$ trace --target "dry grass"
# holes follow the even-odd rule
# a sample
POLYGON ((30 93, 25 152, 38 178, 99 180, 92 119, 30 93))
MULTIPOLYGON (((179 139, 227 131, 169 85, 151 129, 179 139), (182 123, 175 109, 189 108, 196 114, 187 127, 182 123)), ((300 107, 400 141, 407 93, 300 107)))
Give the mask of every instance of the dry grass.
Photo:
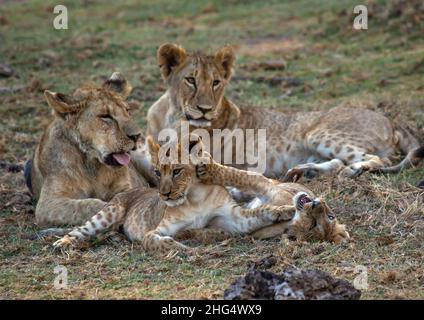
MULTIPOLYGON (((51 28, 51 5, 41 1, 2 4, 0 11, 0 63, 10 63, 17 75, 0 80, 0 104, 0 160, 22 165, 31 155, 51 114, 41 94, 43 87, 65 92, 88 80, 99 81, 115 70, 123 71, 135 87, 132 98, 143 103, 136 120, 144 128, 146 110, 164 89, 154 57, 155 49, 164 41, 177 42, 191 49, 203 48, 210 51, 225 43, 233 43, 239 50, 235 81, 228 87, 228 95, 238 103, 294 110, 324 109, 341 104, 375 109, 408 124, 418 137, 424 137, 424 92, 422 55, 424 42, 415 17, 410 11, 397 17, 381 15, 370 21, 370 29, 365 32, 352 31, 349 14, 356 1, 270 1, 265 7, 262 2, 222 0, 208 6, 197 1, 188 3, 168 0, 151 4, 129 0, 116 5, 106 6, 99 1, 89 1, 82 7, 70 2, 71 26, 68 32, 57 32, 51 28), (263 70, 261 64, 282 59, 288 62, 284 70, 263 70), (253 80, 260 78, 291 77, 294 83, 253 80), (401 35, 396 27, 387 27, 388 18, 394 25, 408 21, 407 29, 401 35)), ((424 190, 415 187, 424 177, 424 165, 415 168, 393 176, 376 176, 365 174, 354 181, 329 177, 307 182, 310 188, 326 197, 340 220, 348 226, 353 241, 344 245, 292 242, 282 239, 255 241, 247 237, 209 245, 191 244, 201 246, 202 254, 192 257, 174 254, 164 257, 144 253, 140 246, 115 237, 101 241, 88 250, 73 250, 63 254, 53 253, 51 245, 54 239, 29 240, 27 236, 38 229, 33 214, 35 204, 26 193, 22 173, 8 172, 6 165, 0 168, 0 298, 72 299, 81 298, 222 298, 224 289, 237 277, 244 274, 249 263, 272 253, 279 261, 271 270, 278 272, 289 265, 321 269, 335 276, 354 281, 357 265, 367 267, 369 288, 361 296, 367 299, 424 298, 424 190), (68 268, 69 281, 67 290, 54 290, 54 268, 60 263, 68 268)), ((372 1, 378 7, 384 1, 372 1)), ((402 2, 395 0, 391 8, 402 2)))

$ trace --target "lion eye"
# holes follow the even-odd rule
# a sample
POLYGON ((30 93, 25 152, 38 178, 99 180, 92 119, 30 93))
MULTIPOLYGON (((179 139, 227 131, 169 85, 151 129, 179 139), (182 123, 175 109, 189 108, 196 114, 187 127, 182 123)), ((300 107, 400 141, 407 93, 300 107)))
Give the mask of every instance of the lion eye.
POLYGON ((109 122, 113 120, 113 119, 109 114, 105 114, 103 115, 99 115, 98 117, 103 120, 109 122))
POLYGON ((157 177, 160 177, 161 175, 160 171, 158 170, 154 170, 155 173, 157 177))
POLYGON ((173 175, 174 177, 180 174, 182 170, 183 169, 174 169, 173 171, 173 175))
POLYGON ((215 87, 219 85, 220 83, 220 81, 218 80, 214 80, 213 83, 213 87, 215 87))
POLYGON ((185 79, 189 84, 194 85, 195 85, 195 78, 193 77, 186 77, 185 79))
POLYGON ((329 220, 331 220, 331 221, 335 219, 335 216, 333 214, 329 214, 327 215, 329 220))

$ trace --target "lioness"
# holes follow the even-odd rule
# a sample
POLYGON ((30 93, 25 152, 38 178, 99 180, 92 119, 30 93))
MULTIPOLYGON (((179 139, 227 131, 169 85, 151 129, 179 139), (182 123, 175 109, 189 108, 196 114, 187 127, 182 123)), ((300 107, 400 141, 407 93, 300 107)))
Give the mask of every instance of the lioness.
POLYGON ((116 194, 137 186, 148 186, 147 181, 134 168, 131 162, 131 151, 136 149, 141 131, 132 119, 130 107, 125 101, 131 90, 131 85, 121 74, 115 73, 101 86, 82 86, 70 95, 45 91, 45 97, 49 105, 53 110, 54 118, 45 130, 40 142, 36 148, 32 161, 27 162, 25 173, 28 187, 38 201, 35 213, 37 224, 46 225, 81 224, 102 208, 116 194))
MULTIPOLYGON (((239 107, 224 96, 224 90, 231 78, 235 55, 231 47, 222 47, 213 56, 200 53, 189 53, 180 46, 172 44, 164 44, 157 50, 157 60, 164 80, 168 88, 164 95, 148 109, 148 132, 157 140, 160 130, 167 128, 178 128, 183 120, 189 122, 191 131, 197 128, 207 129, 211 134, 213 129, 266 129, 266 176, 279 178, 283 174, 287 182, 305 173, 312 175, 319 173, 338 173, 351 177, 357 176, 366 170, 378 170, 382 172, 396 172, 417 164, 424 156, 424 147, 420 147, 418 141, 404 128, 395 124, 381 114, 369 110, 338 107, 326 111, 314 112, 299 112, 291 114, 268 110, 263 108, 239 107), (392 167, 389 159, 399 152, 406 153, 406 158, 399 164, 392 167)), ((243 169, 247 168, 247 163, 235 165, 236 153, 244 155, 245 143, 233 144, 233 165, 243 169)), ((232 138, 221 144, 223 148, 232 143, 232 138)), ((217 149, 212 151, 215 159, 217 149)))
MULTIPOLYGON (((191 159, 189 164, 169 163, 159 151, 161 147, 149 136, 147 141, 154 166, 159 179, 159 190, 135 189, 117 195, 100 211, 82 226, 74 229, 69 234, 55 242, 54 247, 64 247, 77 244, 103 231, 116 224, 123 224, 125 232, 130 240, 143 241, 144 249, 155 251, 165 251, 173 249, 184 250, 190 249, 173 238, 180 231, 207 227, 221 229, 231 234, 244 234, 256 231, 258 236, 263 238, 285 233, 297 238, 304 237, 338 242, 349 237, 343 225, 339 225, 325 202, 318 199, 312 200, 303 186, 296 184, 282 184, 275 186, 277 182, 267 179, 260 175, 251 176, 247 172, 231 168, 228 172, 230 177, 220 180, 227 168, 215 163, 208 165, 201 164, 197 169, 191 159), (274 198, 269 198, 269 203, 244 208, 236 204, 227 190, 222 186, 221 182, 237 184, 241 187, 256 186, 255 181, 262 187, 268 188, 267 194, 273 194, 274 198), (210 182, 212 174, 217 174, 214 180, 219 184, 205 184, 199 181, 198 175, 205 181, 210 182), (275 224, 273 229, 264 228, 275 224), (296 189, 298 194, 290 195, 296 189), (273 234, 267 233, 268 229, 273 234), (277 225, 278 221, 284 221, 277 225)), ((201 141, 197 140, 190 149, 202 150, 201 141)), ((206 158, 210 163, 210 156, 205 153, 199 157, 206 158)), ((178 145, 179 160, 182 146, 178 145)))

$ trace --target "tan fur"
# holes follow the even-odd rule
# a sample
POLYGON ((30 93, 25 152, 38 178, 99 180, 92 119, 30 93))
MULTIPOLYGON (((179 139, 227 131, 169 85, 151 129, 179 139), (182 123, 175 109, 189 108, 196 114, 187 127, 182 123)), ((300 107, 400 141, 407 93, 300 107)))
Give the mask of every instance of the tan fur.
MULTIPOLYGON (((160 146, 154 142, 150 136, 147 140, 152 160, 159 178, 159 190, 137 188, 117 195, 100 211, 82 226, 77 228, 55 243, 55 247, 63 247, 69 245, 75 245, 117 224, 123 224, 125 233, 132 240, 142 241, 146 250, 155 251, 165 251, 173 249, 184 250, 189 249, 173 238, 182 231, 208 227, 221 229, 231 234, 245 234, 280 221, 290 220, 295 213, 293 207, 265 205, 252 209, 246 209, 238 206, 224 187, 219 185, 207 185, 200 182, 197 176, 195 163, 184 164, 167 162, 161 155, 160 146)), ((179 158, 181 153, 181 148, 178 144, 179 158)), ((196 144, 201 144, 199 139, 196 144)))
MULTIPOLYGON (((350 238, 344 227, 334 219, 330 222, 327 218, 330 210, 323 200, 314 199, 320 204, 308 210, 308 203, 300 208, 295 205, 299 194, 312 195, 309 190, 301 185, 292 183, 280 183, 260 175, 252 175, 245 171, 223 166, 212 161, 210 155, 202 153, 196 166, 192 161, 187 165, 167 162, 166 154, 160 152, 160 146, 149 136, 147 141, 155 169, 159 179, 159 192, 153 189, 134 189, 117 195, 100 211, 82 226, 75 229, 54 244, 59 249, 70 245, 74 246, 117 224, 123 224, 125 232, 130 240, 142 241, 145 249, 151 251, 192 250, 174 239, 176 236, 187 231, 195 231, 202 228, 207 228, 208 240, 212 229, 218 229, 226 232, 213 233, 219 237, 234 234, 251 234, 258 238, 267 238, 278 235, 285 234, 301 239, 312 239, 338 242, 350 238), (267 197, 268 203, 252 208, 243 208, 236 204, 224 186, 231 185, 244 190, 249 190, 267 197)), ((181 157, 181 148, 178 144, 178 156, 181 157)), ((202 144, 199 139, 195 145, 202 144)))
POLYGON ((284 207, 288 210, 296 210, 295 217, 291 220, 275 224, 256 230, 252 234, 253 237, 261 239, 269 238, 285 234, 300 240, 304 239, 313 240, 323 240, 337 243, 349 239, 349 235, 346 230, 344 225, 339 224, 337 220, 324 200, 320 199, 314 199, 316 206, 305 204, 300 210, 296 204, 297 198, 302 194, 306 195, 312 200, 314 196, 313 193, 302 185, 294 183, 282 183, 257 174, 221 165, 213 161, 210 163, 202 163, 197 166, 197 172, 201 181, 206 184, 229 186, 237 188, 243 191, 251 192, 261 196, 261 200, 260 204, 266 204, 284 207), (327 218, 331 215, 331 219, 327 218))
MULTIPOLYGON (((381 172, 394 172, 415 165, 423 158, 424 151, 420 151, 418 141, 403 128, 398 126, 382 115, 373 111, 361 109, 338 107, 326 111, 314 112, 283 113, 262 108, 239 107, 224 96, 224 90, 230 79, 235 55, 229 47, 222 48, 213 55, 186 52, 183 48, 170 44, 160 46, 157 54, 163 77, 168 87, 164 95, 148 110, 148 133, 156 139, 161 130, 167 128, 179 128, 181 121, 189 121, 191 130, 198 128, 206 129, 211 133, 213 129, 267 129, 266 164, 265 176, 277 178, 284 174, 285 181, 293 181, 305 174, 311 176, 321 173, 339 173, 345 176, 354 177, 367 170, 375 170, 391 166, 390 158, 401 152, 409 155, 401 165, 381 172)), ((244 148, 243 144, 233 145, 233 165, 244 170, 247 165, 234 165, 237 148, 244 148)))
POLYGON ((82 86, 72 94, 68 95, 46 91, 45 96, 54 113, 54 119, 45 130, 40 142, 37 147, 33 159, 33 166, 31 172, 31 179, 34 196, 38 199, 35 215, 38 224, 53 226, 68 224, 81 224, 98 211, 117 193, 138 186, 147 186, 145 179, 134 170, 133 166, 113 166, 107 163, 110 159, 112 153, 129 153, 136 148, 141 131, 132 119, 130 112, 130 106, 124 101, 132 89, 130 85, 119 73, 115 73, 101 86, 82 86))

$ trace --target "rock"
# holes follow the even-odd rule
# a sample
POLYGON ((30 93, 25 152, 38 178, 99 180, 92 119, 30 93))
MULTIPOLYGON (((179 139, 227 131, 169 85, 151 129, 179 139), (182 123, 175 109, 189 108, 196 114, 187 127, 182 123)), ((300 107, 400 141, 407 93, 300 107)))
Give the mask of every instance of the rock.
POLYGON ((6 64, 0 64, 0 76, 3 77, 9 77, 13 75, 14 74, 14 70, 10 65, 6 64))
POLYGON ((239 278, 226 289, 224 293, 224 299, 229 300, 246 300, 255 299, 278 300, 355 300, 360 298, 361 292, 353 287, 348 281, 334 278, 327 273, 319 270, 311 269, 302 270, 294 267, 289 267, 280 275, 267 271, 254 269, 250 269, 245 276, 239 278))

